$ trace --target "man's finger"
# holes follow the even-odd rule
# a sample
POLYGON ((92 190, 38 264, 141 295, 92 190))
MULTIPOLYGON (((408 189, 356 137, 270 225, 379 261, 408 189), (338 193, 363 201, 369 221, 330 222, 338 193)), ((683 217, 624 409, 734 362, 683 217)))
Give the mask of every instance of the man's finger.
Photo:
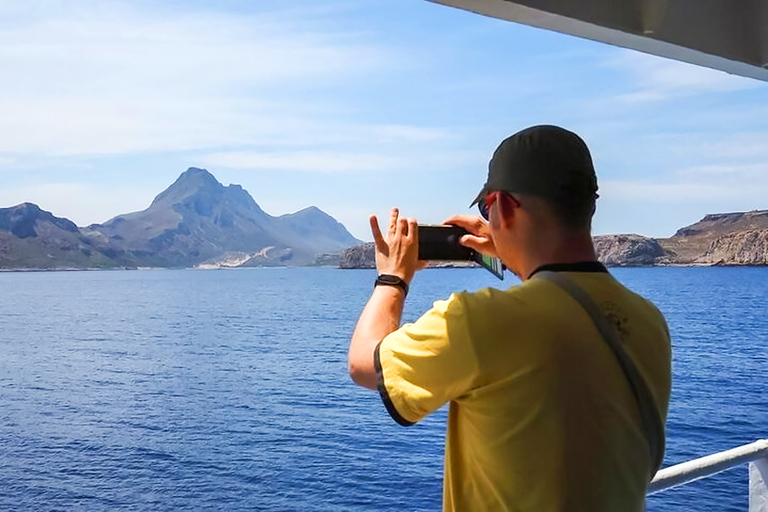
POLYGON ((470 217, 469 215, 453 215, 443 221, 443 224, 456 225, 458 225, 464 223, 466 219, 470 217))
POLYGON ((408 228, 407 235, 408 238, 413 241, 418 241, 418 225, 416 219, 412 218, 407 218, 407 224, 408 228))
POLYGON ((401 237, 407 237, 408 235, 408 220, 405 218, 400 218, 398 219, 397 228, 397 235, 401 237))
POLYGON ((459 241, 461 245, 474 249, 476 249, 478 245, 482 244, 483 240, 476 236, 467 234, 461 237, 459 241))
POLYGON ((377 217, 375 215, 371 215, 369 218, 371 229, 375 244, 377 248, 381 248, 382 246, 386 246, 386 243, 381 232, 378 221, 377 217))
POLYGON ((471 235, 463 235, 460 240, 461 245, 472 249, 482 254, 493 256, 497 256, 493 242, 493 241, 486 237, 482 237, 471 235))
POLYGON ((484 224, 483 219, 478 216, 470 215, 455 215, 445 220, 443 224, 455 225, 461 227, 474 234, 480 234, 484 224))
POLYGON ((394 235, 397 229, 398 218, 399 216, 399 212, 398 208, 393 207, 390 212, 389 225, 389 231, 390 235, 394 235))

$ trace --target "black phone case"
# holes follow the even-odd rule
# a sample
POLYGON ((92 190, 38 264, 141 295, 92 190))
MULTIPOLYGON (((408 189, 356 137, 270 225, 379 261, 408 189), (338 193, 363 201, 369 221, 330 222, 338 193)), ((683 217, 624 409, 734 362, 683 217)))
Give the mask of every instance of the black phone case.
POLYGON ((448 261, 470 261, 475 259, 475 251, 460 244, 459 239, 468 232, 464 229, 456 226, 438 225, 418 225, 419 251, 419 259, 433 261, 437 260, 448 261))

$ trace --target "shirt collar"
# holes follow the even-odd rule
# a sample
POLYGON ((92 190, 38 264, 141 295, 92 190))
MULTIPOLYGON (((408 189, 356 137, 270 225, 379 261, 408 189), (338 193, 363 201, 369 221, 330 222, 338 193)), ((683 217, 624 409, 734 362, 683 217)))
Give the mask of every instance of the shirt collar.
POLYGON ((537 273, 541 271, 566 272, 591 272, 608 273, 608 269, 603 264, 598 261, 582 261, 584 262, 566 263, 560 263, 546 264, 539 267, 529 275, 529 279, 537 273))

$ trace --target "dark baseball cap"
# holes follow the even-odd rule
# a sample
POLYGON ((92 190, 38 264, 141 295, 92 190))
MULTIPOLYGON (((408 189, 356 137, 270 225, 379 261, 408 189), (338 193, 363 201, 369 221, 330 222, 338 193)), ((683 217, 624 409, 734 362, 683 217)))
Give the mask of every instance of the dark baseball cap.
POLYGON ((498 191, 535 195, 547 199, 572 203, 591 202, 597 197, 597 181, 590 152, 585 142, 576 134, 560 127, 549 125, 539 125, 524 129, 507 138, 499 145, 490 161, 487 182, 472 204, 479 203, 489 192, 498 191))

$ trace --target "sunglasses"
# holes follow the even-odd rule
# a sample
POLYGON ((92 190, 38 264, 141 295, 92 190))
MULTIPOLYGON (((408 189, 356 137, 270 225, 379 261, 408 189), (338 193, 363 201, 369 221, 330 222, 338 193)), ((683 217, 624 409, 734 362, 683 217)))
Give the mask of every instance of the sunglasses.
POLYGON ((489 211, 493 203, 497 201, 501 194, 505 194, 507 198, 509 198, 512 204, 516 207, 521 207, 520 201, 506 191, 494 191, 487 194, 478 204, 478 208, 481 215, 487 222, 489 219, 489 211))
POLYGON ((493 191, 486 195, 478 204, 478 208, 481 215, 486 221, 489 220, 489 212, 490 208, 494 202, 498 199, 500 192, 498 191, 493 191))

